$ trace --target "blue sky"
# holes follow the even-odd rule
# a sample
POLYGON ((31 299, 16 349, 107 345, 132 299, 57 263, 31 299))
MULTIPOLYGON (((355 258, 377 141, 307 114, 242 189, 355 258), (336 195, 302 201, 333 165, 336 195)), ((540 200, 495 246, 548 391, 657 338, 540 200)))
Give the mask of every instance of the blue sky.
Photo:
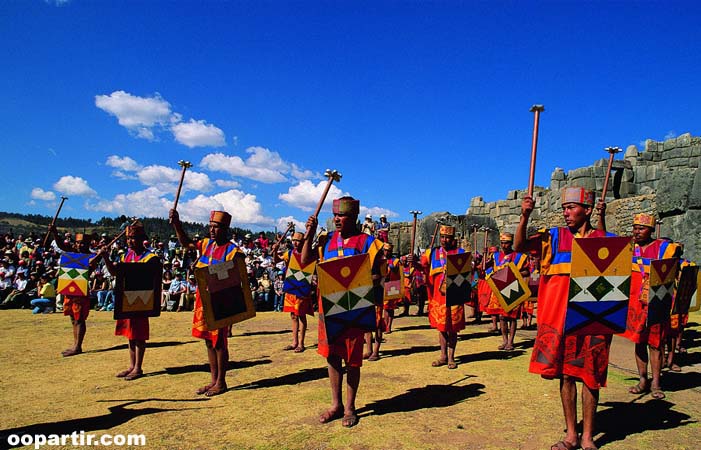
POLYGON ((346 192, 361 200, 362 214, 388 214, 390 221, 410 220, 409 210, 465 212, 474 195, 491 202, 527 185, 533 118, 528 109, 534 102, 546 105, 540 124, 536 184, 547 186, 554 167, 572 170, 606 156, 603 147, 636 145, 688 132, 698 136, 701 113, 701 7, 699 2, 647 2, 295 1, 166 1, 10 0, 0 13, 0 100, 0 146, 5 162, 0 184, 0 210, 53 215, 60 195, 68 196, 62 215, 89 218, 120 215, 165 216, 174 198, 181 160, 192 161, 178 209, 186 220, 206 221, 209 209, 224 208, 233 214, 235 225, 257 230, 283 226, 289 220, 303 222, 316 204, 325 183, 322 174, 329 167, 344 175, 327 200, 346 192))

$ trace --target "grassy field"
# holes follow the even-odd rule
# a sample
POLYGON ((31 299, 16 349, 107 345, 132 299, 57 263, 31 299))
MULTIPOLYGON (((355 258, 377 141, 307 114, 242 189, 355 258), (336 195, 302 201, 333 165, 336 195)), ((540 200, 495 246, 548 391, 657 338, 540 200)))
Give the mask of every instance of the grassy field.
MULTIPOLYGON (((395 320, 395 332, 387 336, 379 362, 364 362, 357 405, 361 422, 351 430, 342 427, 340 421, 319 425, 317 416, 329 405, 330 397, 325 360, 315 352, 316 320, 311 318, 306 352, 298 354, 281 350, 290 340, 288 314, 268 312, 235 326, 229 344, 231 359, 227 393, 211 398, 198 397, 193 391, 210 380, 203 342, 190 337, 191 313, 168 313, 151 320, 151 337, 144 365, 146 377, 129 382, 113 376, 128 365, 125 339, 113 336, 114 322, 109 312, 91 312, 83 354, 65 359, 58 354, 72 342, 70 321, 60 314, 34 315, 25 310, 1 311, 4 326, 0 335, 0 355, 4 370, 0 388, 0 448, 6 447, 8 434, 67 433, 75 431, 98 434, 145 434, 148 449, 238 448, 279 449, 546 449, 562 437, 563 423, 556 381, 546 381, 526 372, 535 331, 518 331, 516 352, 498 352, 499 337, 488 334, 486 325, 470 325, 461 335, 457 350, 459 369, 434 368, 429 364, 438 356, 437 333, 429 328, 426 318, 410 317, 395 320)), ((602 390, 598 419, 597 443, 603 449, 697 449, 701 403, 701 352, 692 347, 682 373, 665 373, 663 384, 668 397, 662 401, 629 394, 626 389, 636 382, 632 345, 623 339, 614 339, 608 387, 602 390)), ((693 315, 687 345, 699 345, 698 315, 693 315)))

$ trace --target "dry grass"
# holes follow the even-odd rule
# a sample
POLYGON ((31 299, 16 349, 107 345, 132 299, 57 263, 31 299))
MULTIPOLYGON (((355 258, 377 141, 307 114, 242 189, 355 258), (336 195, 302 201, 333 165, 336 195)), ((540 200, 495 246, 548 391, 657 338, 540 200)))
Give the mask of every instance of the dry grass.
MULTIPOLYGON (((91 312, 84 354, 66 359, 58 354, 72 342, 69 320, 58 314, 33 316, 27 311, 2 311, 4 327, 0 339, 4 376, 0 386, 2 435, 13 433, 68 433, 82 430, 96 434, 137 433, 147 436, 147 448, 374 449, 450 448, 473 449, 543 449, 562 437, 563 423, 556 381, 547 382, 526 372, 534 331, 518 332, 516 352, 498 352, 499 338, 485 333, 486 325, 470 326, 462 334, 458 347, 459 369, 432 368, 429 363, 437 357, 437 337, 424 318, 401 318, 395 321, 395 333, 388 334, 381 361, 363 365, 358 403, 360 422, 354 429, 344 429, 338 421, 325 425, 318 424, 317 417, 328 405, 330 397, 325 361, 312 347, 300 355, 280 350, 290 341, 288 314, 267 313, 235 326, 235 337, 230 340, 232 367, 228 375, 229 393, 208 399, 194 395, 194 390, 209 380, 204 343, 190 337, 190 313, 168 313, 151 321, 151 339, 144 366, 148 376, 130 383, 113 376, 128 365, 125 339, 113 336, 114 321, 109 313, 91 312)), ((698 440, 701 378, 698 367, 700 353, 691 353, 688 358, 697 365, 665 377, 666 401, 652 401, 649 396, 638 398, 626 393, 632 383, 633 348, 624 340, 616 340, 609 378, 609 387, 602 390, 598 439, 602 449, 653 449, 663 444, 666 449, 695 448, 698 440)), ((316 319, 311 319, 307 345, 315 344, 316 319)), ((693 327, 689 336, 698 340, 698 327, 693 327)), ((3 436, 0 447, 7 445, 3 436)))

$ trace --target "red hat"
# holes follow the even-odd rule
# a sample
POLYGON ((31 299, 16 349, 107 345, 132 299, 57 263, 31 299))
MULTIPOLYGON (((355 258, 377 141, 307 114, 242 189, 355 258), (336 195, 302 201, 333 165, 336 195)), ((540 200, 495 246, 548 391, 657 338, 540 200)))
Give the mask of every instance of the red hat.
POLYGON ((332 211, 334 214, 353 215, 357 216, 359 213, 359 209, 360 205, 359 200, 355 199, 351 197, 342 197, 334 200, 333 201, 332 211))
POLYGON ((210 222, 215 222, 227 227, 230 225, 232 217, 230 214, 224 211, 216 211, 214 210, 210 212, 210 222))

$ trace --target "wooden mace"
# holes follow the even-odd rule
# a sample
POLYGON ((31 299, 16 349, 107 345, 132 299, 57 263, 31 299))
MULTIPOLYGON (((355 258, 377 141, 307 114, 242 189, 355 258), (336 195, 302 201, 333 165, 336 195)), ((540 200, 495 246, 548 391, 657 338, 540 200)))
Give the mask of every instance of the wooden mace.
POLYGON ((51 233, 51 229, 55 226, 55 223, 60 212, 65 201, 68 197, 61 196, 61 201, 60 203, 49 227, 49 230, 46 235, 43 242, 42 247, 46 248, 47 243, 51 233))

